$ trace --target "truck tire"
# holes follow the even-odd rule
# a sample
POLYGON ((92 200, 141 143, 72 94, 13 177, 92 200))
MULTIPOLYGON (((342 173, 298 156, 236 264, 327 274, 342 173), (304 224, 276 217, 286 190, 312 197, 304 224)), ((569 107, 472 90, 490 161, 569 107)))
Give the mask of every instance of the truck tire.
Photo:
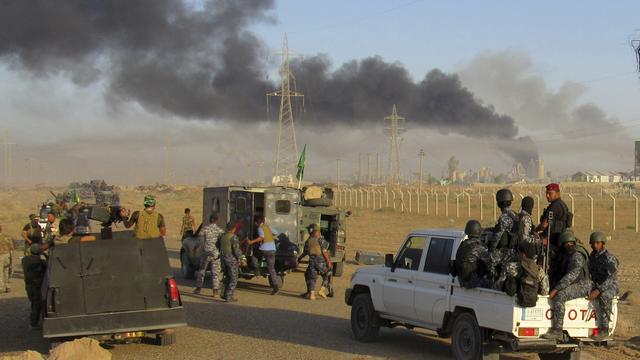
POLYGON ((380 319, 373 305, 370 295, 367 293, 360 293, 354 298, 351 311, 351 328, 356 340, 363 342, 372 342, 377 338, 380 327, 380 319))
POLYGON ((171 345, 175 343, 176 341, 176 334, 174 330, 166 330, 166 331, 162 333, 156 334, 156 345, 163 346, 171 345))
POLYGON ((451 334, 451 345, 452 353, 455 359, 464 360, 470 360, 481 359, 483 356, 482 337, 480 328, 475 317, 472 313, 465 312, 457 316, 454 321, 451 334))
POLYGON ((195 270, 193 268, 190 264, 186 252, 182 252, 180 257, 181 263, 181 274, 184 279, 193 279, 195 274, 195 270))
POLYGON ((335 263, 333 267, 333 276, 337 277, 341 277, 343 275, 344 265, 344 258, 339 262, 335 263))
POLYGON ((560 353, 542 353, 538 354, 539 358, 542 360, 579 360, 581 356, 581 351, 566 351, 568 352, 560 353))

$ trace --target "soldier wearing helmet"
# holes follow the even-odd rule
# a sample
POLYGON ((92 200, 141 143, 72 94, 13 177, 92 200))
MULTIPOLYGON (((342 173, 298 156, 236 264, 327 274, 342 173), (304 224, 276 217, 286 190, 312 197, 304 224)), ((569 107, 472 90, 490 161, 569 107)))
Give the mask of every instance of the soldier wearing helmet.
POLYGON ((141 239, 156 238, 162 236, 162 237, 166 236, 166 227, 164 219, 162 215, 156 211, 156 199, 151 195, 145 195, 143 203, 144 207, 144 211, 136 211, 127 219, 123 221, 126 228, 129 228, 135 225, 134 231, 136 238, 141 239))
POLYGON ((301 295, 310 300, 316 300, 316 294, 315 288, 318 275, 321 275, 323 279, 322 288, 316 293, 321 297, 326 299, 330 291, 330 273, 332 270, 332 263, 328 253, 329 243, 321 236, 321 227, 317 224, 312 224, 309 228, 310 236, 305 244, 305 251, 309 256, 309 263, 305 273, 305 277, 307 288, 307 292, 301 295))
POLYGON ((610 252, 605 247, 607 241, 607 237, 603 232, 598 231, 591 233, 590 240, 592 251, 589 257, 589 271, 594 285, 588 298, 600 305, 596 307, 599 332, 595 337, 601 339, 606 338, 609 334, 609 325, 612 309, 612 303, 613 299, 619 292, 617 276, 619 264, 618 259, 610 252))
POLYGON ((549 296, 551 300, 551 309, 553 310, 552 327, 542 337, 547 339, 556 340, 563 338, 563 324, 565 313, 565 302, 570 300, 588 296, 592 288, 592 284, 590 278, 588 260, 588 255, 585 249, 577 243, 577 240, 571 231, 565 231, 560 235, 559 240, 561 248, 561 255, 558 260, 558 266, 555 270, 560 271, 561 279, 554 284, 549 296))
POLYGON ((498 290, 503 290, 503 285, 508 278, 515 279, 518 275, 518 271, 516 245, 512 243, 511 236, 514 229, 514 225, 518 219, 518 215, 511 208, 513 197, 512 192, 508 189, 504 188, 499 190, 496 194, 496 201, 501 213, 496 225, 493 229, 493 233, 490 235, 488 244, 492 263, 492 277, 495 279, 494 288, 498 290))
POLYGON ((481 224, 475 220, 469 220, 465 227, 465 233, 468 237, 460 245, 456 253, 455 263, 455 276, 457 276, 461 286, 468 289, 479 287, 491 288, 491 282, 489 279, 490 262, 491 262, 488 250, 485 244, 481 241, 482 229, 481 224))

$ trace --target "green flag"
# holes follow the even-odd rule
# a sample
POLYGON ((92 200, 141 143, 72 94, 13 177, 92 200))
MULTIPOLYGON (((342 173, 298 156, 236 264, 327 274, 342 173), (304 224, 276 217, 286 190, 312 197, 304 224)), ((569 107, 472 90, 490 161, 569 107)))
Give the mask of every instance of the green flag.
POLYGON ((297 170, 296 179, 301 182, 304 175, 304 171, 306 158, 306 144, 305 144, 299 159, 297 166, 297 170))
POLYGON ((72 201, 77 204, 79 204, 81 201, 79 193, 77 189, 74 189, 73 193, 73 197, 72 201))

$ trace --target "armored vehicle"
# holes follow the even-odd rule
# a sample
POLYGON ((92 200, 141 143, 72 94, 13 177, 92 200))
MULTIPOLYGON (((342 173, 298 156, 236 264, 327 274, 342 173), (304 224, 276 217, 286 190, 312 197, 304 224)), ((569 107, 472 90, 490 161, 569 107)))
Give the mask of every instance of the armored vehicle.
POLYGON ((111 232, 111 223, 119 221, 119 207, 89 207, 89 218, 101 222, 103 226, 100 233, 92 234, 92 237, 74 238, 67 244, 59 244, 50 249, 43 293, 45 304, 44 310, 43 337, 54 339, 87 336, 102 340, 136 340, 152 336, 160 346, 175 342, 174 328, 187 325, 179 291, 169 264, 167 252, 162 238, 140 240, 135 238, 132 231, 111 232))
MULTIPOLYGON (((346 219, 350 213, 331 206, 333 193, 331 189, 314 186, 301 189, 282 187, 260 187, 228 186, 226 187, 212 187, 203 189, 203 224, 213 214, 218 214, 221 224, 239 221, 243 224, 241 238, 255 238, 257 231, 253 222, 254 216, 263 215, 267 223, 280 233, 285 234, 287 239, 298 248, 297 253, 301 254, 307 235, 307 226, 314 223, 321 225, 321 233, 330 244, 330 254, 334 263, 334 276, 342 276, 345 256, 345 245, 347 240, 346 219)), ((192 274, 197 268, 199 255, 202 249, 197 243, 197 238, 185 239, 181 251, 183 274, 192 274)))

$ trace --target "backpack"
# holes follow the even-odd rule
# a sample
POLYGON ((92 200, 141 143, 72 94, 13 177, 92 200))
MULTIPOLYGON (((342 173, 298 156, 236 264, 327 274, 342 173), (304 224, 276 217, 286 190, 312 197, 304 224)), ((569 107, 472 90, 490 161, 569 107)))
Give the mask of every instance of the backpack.
POLYGON ((510 212, 509 215, 513 220, 513 224, 511 230, 503 233, 501 238, 499 241, 497 248, 503 248, 516 249, 521 241, 523 241, 524 223, 521 217, 514 212, 510 212))
POLYGON ((527 259, 522 261, 522 267, 523 273, 518 282, 518 304, 523 307, 535 307, 537 302, 537 298, 539 290, 539 283, 538 277, 540 272, 538 266, 534 260, 527 259))

